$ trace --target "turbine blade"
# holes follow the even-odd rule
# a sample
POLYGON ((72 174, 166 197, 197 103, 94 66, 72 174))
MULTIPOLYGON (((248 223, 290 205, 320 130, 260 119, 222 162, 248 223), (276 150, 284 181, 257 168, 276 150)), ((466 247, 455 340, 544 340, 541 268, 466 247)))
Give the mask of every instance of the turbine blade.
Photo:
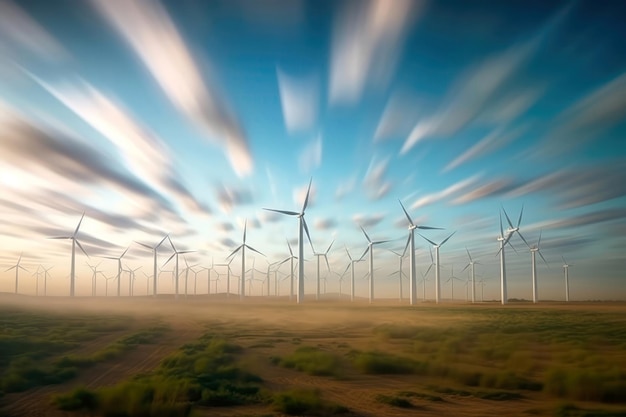
POLYGON ((435 227, 423 226, 416 226, 416 228, 426 230, 444 230, 444 228, 435 227))
POLYGON ((72 239, 72 236, 62 236, 60 237, 48 237, 48 239, 72 239))
POLYGON ((400 200, 398 200, 402 208, 402 209, 408 220, 410 225, 413 226, 415 226, 409 214, 408 213, 400 200))
POLYGON ((302 214, 304 214, 307 207, 310 193, 310 191, 312 183, 312 179, 311 177, 308 187, 307 192, 303 206, 302 210, 302 214))
POLYGON ((429 251, 431 260, 431 264, 435 263, 434 262, 433 256, 432 253, 432 249, 433 248, 429 247, 429 251))
POLYGON ((505 209, 502 206, 502 211, 504 212, 506 219, 511 229, 515 228, 514 227, 505 209))
POLYGON ((247 218, 244 223, 243 240, 243 241, 244 246, 246 242, 247 228, 247 218))
POLYGON ((326 262, 327 267, 328 271, 330 271, 330 267, 328 259, 326 255, 323 255, 326 262))
MULTIPOLYGON (((265 255, 261 252, 248 245, 246 245, 244 246, 251 250, 265 257, 265 255)), ((254 266, 254 263, 253 264, 254 266)))
POLYGON ((359 226, 366 238, 369 243, 371 243, 371 239, 370 238, 364 229, 360 224, 359 226))
POLYGON ((79 230, 81 224, 83 220, 85 214, 84 211, 79 222, 77 226, 73 235, 73 237, 75 237, 79 230))
POLYGON ((194 250, 188 250, 184 251, 180 251, 176 252, 180 255, 180 254, 193 253, 197 251, 194 250))
POLYGON ((176 249, 169 235, 168 234, 167 238, 170 243, 172 250, 176 251, 176 249))
POLYGON ((380 241, 376 241, 372 242, 372 245, 381 244, 386 243, 391 241, 389 240, 384 240, 380 241))
POLYGON ((503 239, 504 237, 504 235, 502 223, 502 213, 501 210, 499 214, 500 222, 500 231, 501 233, 500 235, 503 239))
POLYGON ((126 254, 130 247, 131 246, 127 247, 125 251, 124 251, 120 257, 121 260, 125 255, 126 254))
POLYGON ((548 267, 549 269, 549 265, 544 257, 539 250, 537 251, 545 263, 548 267))
POLYGON ((263 209, 265 210, 279 213, 292 216, 297 216, 301 214, 296 212, 291 211, 274 209, 264 208, 263 209))
POLYGON ((89 256, 82 246, 78 240, 74 239, 76 243, 83 253, 89 258, 89 256))
POLYGON ((468 256, 470 260, 470 262, 473 262, 473 260, 469 251, 466 246, 466 249, 468 256))
POLYGON ((346 246, 345 245, 345 249, 348 256, 351 262, 353 260, 346 246))
POLYGON ((403 251, 401 257, 404 257, 406 254, 407 249, 408 249, 411 238, 411 233, 412 235, 413 231, 410 231, 410 233, 408 237, 403 251))
POLYGON ((524 209, 524 206, 523 203, 521 209, 517 224, 518 229, 521 223, 523 213, 524 209))
POLYGON ((327 249, 325 253, 326 254, 328 254, 331 249, 333 245, 335 240, 333 240, 327 249))
POLYGON ((139 245, 152 250, 155 248, 152 247, 137 241, 135 241, 136 244, 140 244, 139 245))
POLYGON ((530 248, 530 246, 526 240, 520 232, 518 229, 517 233, 521 238, 527 246, 528 247, 530 248))
MULTIPOLYGON (((424 239, 430 243, 434 246, 437 246, 437 244, 431 240, 425 237, 419 233, 417 234, 420 236, 424 239)), ((431 256, 432 258, 432 254, 431 252, 431 256)))
POLYGON ((542 236, 542 230, 541 228, 539 237, 537 245, 538 250, 540 248, 540 244, 542 236))
POLYGON ((176 252, 174 252, 167 260, 162 266, 163 267, 169 263, 169 262, 176 254, 176 252))
POLYGON ((462 270, 461 272, 464 272, 470 265, 471 264, 467 264, 462 270))
POLYGON ((368 246, 364 252, 359 259, 359 261, 362 260, 369 251, 370 250, 370 246, 368 244, 368 246))
POLYGON ((286 239, 287 244, 289 249, 290 255, 291 256, 293 256, 293 253, 292 248, 290 244, 288 239, 286 239))
POLYGON ((310 236, 307 224, 303 216, 302 218, 302 222, 308 239, 311 246, 313 252, 315 253, 313 246, 312 241, 310 237, 310 236))
POLYGON ((13 266, 9 268, 6 270, 4 271, 7 272, 15 268, 17 268, 17 265, 13 266))
POLYGON ((444 245, 442 244, 445 244, 456 232, 456 231, 451 234, 439 245, 440 247, 444 245))
POLYGON ((430 264, 425 274, 424 273, 424 277, 426 277, 430 271, 433 265, 434 264, 430 264))
POLYGON ((348 271, 351 265, 351 263, 349 263, 346 267, 346 268, 343 273, 342 275, 345 275, 348 271))
POLYGON ((565 257, 561 256, 562 259, 564 264, 567 265, 567 263, 564 258, 565 257))

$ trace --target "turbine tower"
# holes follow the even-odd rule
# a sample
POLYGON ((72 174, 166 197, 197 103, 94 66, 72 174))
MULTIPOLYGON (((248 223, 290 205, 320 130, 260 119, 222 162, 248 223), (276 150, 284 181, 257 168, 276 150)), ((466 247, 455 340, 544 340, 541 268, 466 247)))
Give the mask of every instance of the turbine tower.
POLYGON ((241 250, 241 267, 240 286, 239 290, 240 300, 243 301, 245 297, 245 272, 246 274, 245 265, 245 252, 246 248, 251 250, 264 256, 262 253, 257 250, 246 244, 247 226, 247 219, 244 224, 243 237, 243 243, 234 250, 226 259, 233 257, 237 252, 241 250))
POLYGON ((569 267, 574 265, 572 264, 568 264, 565 260, 563 256, 562 255, 564 273, 565 283, 565 301, 569 303, 569 267))
POLYGON ((312 245, 308 228, 304 217, 309 198, 312 181, 312 178, 309 183, 304 203, 301 212, 297 212, 264 208, 265 210, 272 211, 291 216, 295 216, 299 218, 298 258, 300 261, 298 267, 297 303, 299 304, 303 302, 304 298, 304 262, 302 261, 304 258, 304 243, 303 236, 305 231, 310 244, 312 245))
POLYGON ((158 277, 157 268, 157 253, 158 249, 168 236, 167 234, 156 246, 150 246, 140 242, 135 241, 137 244, 153 251, 153 297, 157 297, 157 275, 158 277))
POLYGON ((97 275, 99 272, 97 269, 101 263, 101 262, 94 266, 93 266, 87 262, 86 263, 93 273, 92 278, 92 297, 97 295, 96 294, 96 281, 97 275))
POLYGON ((540 251, 540 245, 542 232, 540 231, 539 239, 536 245, 529 247, 531 255, 532 284, 533 298, 533 303, 538 303, 538 287, 537 282, 536 261, 536 253, 538 253, 549 268, 548 264, 543 256, 540 251))
POLYGON ((475 265, 477 264, 481 264, 477 261, 473 260, 469 251, 466 246, 466 251, 469 259, 469 263, 465 266, 461 272, 464 272, 468 267, 470 268, 471 280, 471 284, 472 288, 471 293, 471 297, 472 303, 476 303, 475 290, 475 265))
POLYGON ((320 259, 322 256, 325 260, 327 267, 327 268, 330 273, 330 268, 327 256, 334 243, 334 239, 325 252, 321 253, 316 253, 314 250, 314 255, 317 259, 317 271, 316 294, 316 300, 320 300, 320 259))
POLYGON ((362 226, 358 226, 360 227, 368 242, 368 246, 360 258, 361 260, 369 251, 369 303, 372 303, 374 299, 374 271, 373 264, 374 260, 373 255, 373 248, 375 245, 382 244, 388 242, 388 240, 378 241, 372 241, 368 235, 365 231, 362 226))
POLYGON ((440 274, 439 249, 442 246, 457 232, 455 231, 446 238, 439 244, 436 243, 420 234, 425 240, 432 244, 435 249, 435 266, 436 264, 435 273, 436 273, 435 278, 436 291, 435 298, 437 304, 440 302, 441 292, 440 274))
POLYGON ((216 264, 212 266, 214 267, 221 266, 225 266, 227 269, 227 280, 226 285, 227 283, 226 293, 226 297, 229 298, 230 294, 230 290, 231 270, 232 272, 230 265, 232 262, 234 258, 230 258, 232 259, 228 262, 223 264, 216 264))
POLYGON ((346 252, 350 260, 350 262, 347 266, 343 274, 345 275, 349 268, 351 269, 351 275, 350 296, 350 301, 353 302, 355 297, 355 279, 354 264, 363 260, 362 257, 356 260, 352 258, 346 246, 345 248, 346 252))
POLYGON ((165 266, 171 259, 175 257, 175 270, 173 271, 175 275, 175 299, 178 299, 179 293, 179 255, 189 253, 196 252, 191 250, 178 251, 175 247, 169 235, 166 235, 167 238, 174 252, 162 266, 165 266))
POLYGON ((24 271, 28 272, 29 271, 20 265, 22 255, 21 253, 16 264, 4 271, 6 272, 11 271, 9 270, 15 269, 15 294, 18 294, 19 270, 20 269, 24 270, 24 271))
POLYGON ((130 245, 119 257, 103 257, 107 259, 117 260, 118 262, 117 284, 117 295, 119 298, 120 294, 121 284, 122 262, 122 259, 125 255, 129 249, 130 245))
POLYGON ((409 222, 408 231, 409 229, 409 235, 407 243, 410 247, 410 257, 409 282, 410 304, 413 305, 417 303, 417 279, 415 259, 415 249, 414 234, 416 229, 427 230, 442 230, 442 228, 433 227, 416 225, 414 223, 407 211, 399 199, 398 200, 409 222))
POLYGON ((54 267, 52 266, 48 268, 43 268, 44 278, 44 298, 47 294, 47 280, 49 277, 49 270, 50 270, 54 267))
POLYGON ((403 259, 406 254, 409 242, 407 240, 407 245, 405 245, 404 250, 401 254, 392 250, 389 251, 398 256, 399 260, 399 267, 398 271, 393 272, 388 276, 398 275, 399 281, 399 302, 403 302, 403 291, 402 278, 406 275, 403 270, 403 259))
POLYGON ((80 249, 89 259, 88 255, 80 243, 77 239, 77 234, 78 232, 85 214, 84 211, 80 220, 72 236, 53 237, 50 239, 67 239, 72 240, 71 268, 70 277, 70 296, 73 297, 75 293, 75 248, 77 244, 80 249))

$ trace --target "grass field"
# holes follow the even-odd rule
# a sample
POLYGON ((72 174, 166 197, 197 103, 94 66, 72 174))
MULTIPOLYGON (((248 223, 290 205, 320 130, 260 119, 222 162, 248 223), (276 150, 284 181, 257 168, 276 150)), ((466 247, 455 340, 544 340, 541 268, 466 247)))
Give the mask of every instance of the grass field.
POLYGON ((483 416, 626 416, 626 304, 542 304, 419 306, 313 303, 297 306, 281 301, 227 302, 218 298, 178 301, 160 299, 36 300, 3 296, 0 315, 0 384, 0 416, 272 416, 297 415, 398 416, 429 415, 483 416))

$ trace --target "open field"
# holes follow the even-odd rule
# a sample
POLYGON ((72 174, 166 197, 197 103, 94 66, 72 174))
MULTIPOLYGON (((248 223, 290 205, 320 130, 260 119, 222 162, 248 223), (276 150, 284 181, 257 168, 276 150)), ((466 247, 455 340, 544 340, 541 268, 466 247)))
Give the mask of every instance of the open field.
POLYGON ((392 302, 373 305, 320 302, 296 306, 283 301, 249 300, 242 304, 214 297, 185 300, 157 299, 79 299, 14 297, 0 296, 0 416, 265 416, 304 415, 389 416, 440 415, 471 416, 626 416, 626 304, 575 304, 445 305, 400 306, 392 302))

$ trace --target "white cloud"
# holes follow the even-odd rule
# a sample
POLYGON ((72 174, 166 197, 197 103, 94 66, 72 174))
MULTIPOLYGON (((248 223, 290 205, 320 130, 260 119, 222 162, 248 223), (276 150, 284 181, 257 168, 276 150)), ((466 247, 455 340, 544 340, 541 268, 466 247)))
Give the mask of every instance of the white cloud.
POLYGON ((476 175, 453 184, 441 191, 429 194, 422 197, 415 201, 411 207, 412 209, 416 209, 431 204, 438 202, 452 196, 465 190, 475 184, 480 177, 480 175, 476 175))
POLYGON ((294 133, 308 130, 314 127, 316 122, 319 103, 319 95, 320 83, 318 77, 315 75, 299 78, 294 77, 287 74, 279 68, 277 68, 277 75, 280 99, 286 128, 289 133, 294 133))
POLYGON ((299 157, 299 166, 301 171, 305 173, 309 173, 313 170, 321 165, 322 159, 322 148, 323 150, 322 138, 319 133, 316 138, 311 141, 303 150, 299 157))
POLYGON ((361 2, 348 3, 342 9, 335 23, 331 51, 331 59, 329 97, 330 103, 354 103, 359 100, 366 85, 374 82, 385 83, 395 67, 405 33, 414 15, 422 7, 423 3, 410 0, 369 0, 361 2))
POLYGON ((198 126, 206 132, 209 139, 215 140, 223 147, 235 172, 239 175, 250 174, 253 168, 253 162, 243 130, 225 101, 205 85, 202 75, 191 53, 167 12, 157 1, 141 0, 126 2, 119 2, 104 0, 92 0, 96 8, 119 33, 139 57, 166 95, 177 108, 198 126))

